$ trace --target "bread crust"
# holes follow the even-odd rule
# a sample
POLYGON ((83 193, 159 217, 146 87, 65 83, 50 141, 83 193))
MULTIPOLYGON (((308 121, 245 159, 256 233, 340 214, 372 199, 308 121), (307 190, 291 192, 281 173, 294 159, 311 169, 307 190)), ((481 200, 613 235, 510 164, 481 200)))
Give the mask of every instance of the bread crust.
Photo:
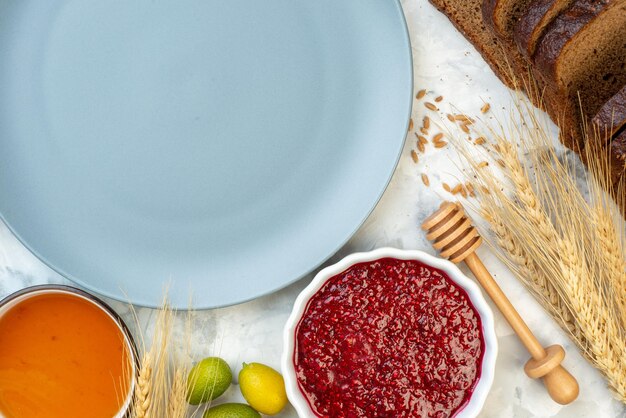
MULTIPOLYGON (((528 7, 532 4, 533 0, 483 0, 481 9, 482 11, 483 19, 488 27, 502 39, 513 44, 514 29, 521 15, 525 13, 528 7)), ((514 45, 511 45, 512 49, 516 49, 514 45)))
POLYGON ((520 51, 526 58, 530 59, 534 53, 538 42, 545 29, 559 13, 572 3, 572 0, 536 0, 531 3, 527 9, 522 15, 514 28, 513 38, 520 51))
POLYGON ((602 0, 598 1, 590 0, 577 0, 568 9, 557 16, 550 24, 540 39, 533 57, 533 63, 546 78, 556 81, 556 67, 558 59, 561 53, 566 46, 575 39, 576 35, 589 23, 604 12, 614 1, 608 0, 602 0))
POLYGON ((485 23, 493 32, 498 34, 503 35, 501 28, 497 27, 495 20, 495 11, 499 0, 483 0, 481 8, 483 19, 485 23))
POLYGON ((625 85, 601 107, 597 113, 592 119, 592 126, 598 129, 602 139, 608 140, 614 136, 620 129, 626 125, 626 85, 625 85))

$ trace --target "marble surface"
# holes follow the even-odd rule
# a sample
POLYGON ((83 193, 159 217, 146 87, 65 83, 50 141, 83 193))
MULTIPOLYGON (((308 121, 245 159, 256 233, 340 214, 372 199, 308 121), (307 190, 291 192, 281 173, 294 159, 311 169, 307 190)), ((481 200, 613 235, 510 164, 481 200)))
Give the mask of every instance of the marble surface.
MULTIPOLYGON (((562 407, 551 401, 540 383, 529 379, 523 374, 523 366, 528 356, 503 318, 496 312, 496 330, 500 345, 495 381, 480 417, 593 417, 597 418, 626 417, 626 407, 612 399, 601 376, 584 360, 564 334, 488 249, 482 247, 479 254, 542 342, 563 344, 568 352, 565 364, 581 383, 581 395, 573 405, 562 407)), ((442 94, 445 98, 440 106, 443 112, 458 111, 476 114, 485 101, 491 103, 492 115, 504 114, 510 108, 511 94, 498 80, 470 44, 425 0, 404 0, 403 4, 412 39, 415 65, 415 89, 429 89, 431 97, 442 94)), ((352 252, 368 250, 383 246, 422 250, 434 253, 418 226, 423 218, 432 212, 443 198, 451 199, 439 186, 442 181, 455 185, 459 178, 460 162, 452 149, 429 150, 416 166, 410 158, 410 151, 414 141, 410 137, 397 170, 386 192, 374 211, 350 242, 327 262, 333 262, 352 252), (419 179, 422 172, 430 174, 431 187, 425 188, 419 179)), ((194 356, 220 355, 226 359, 237 374, 243 361, 259 361, 278 368, 282 349, 281 332, 295 298, 311 279, 312 275, 272 295, 234 307, 194 313, 194 356)), ((27 286, 44 283, 66 283, 63 279, 36 259, 12 235, 4 225, 0 225, 0 297, 27 286)), ((154 310, 142 308, 138 310, 139 323, 133 327, 135 331, 150 335, 154 310)), ((128 306, 123 303, 110 301, 131 325, 135 323, 128 306)), ((223 400, 241 400, 237 385, 232 385, 223 400)), ((422 104, 415 104, 414 119, 421 121, 425 110, 422 104)), ((296 417, 295 412, 289 406, 279 417, 296 417)), ((176 333, 182 333, 182 326, 177 326, 176 333)))

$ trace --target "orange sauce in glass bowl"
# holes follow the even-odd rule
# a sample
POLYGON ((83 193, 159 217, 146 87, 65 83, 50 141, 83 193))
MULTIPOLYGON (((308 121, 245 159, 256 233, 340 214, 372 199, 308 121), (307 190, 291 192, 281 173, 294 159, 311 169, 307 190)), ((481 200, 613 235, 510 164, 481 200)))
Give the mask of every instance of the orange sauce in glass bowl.
POLYGON ((86 418, 109 418, 119 416, 130 400, 129 394, 132 386, 133 366, 129 339, 113 317, 93 301, 76 293, 53 290, 23 295, 8 303, 8 308, 0 306, 0 416, 7 418, 86 418))

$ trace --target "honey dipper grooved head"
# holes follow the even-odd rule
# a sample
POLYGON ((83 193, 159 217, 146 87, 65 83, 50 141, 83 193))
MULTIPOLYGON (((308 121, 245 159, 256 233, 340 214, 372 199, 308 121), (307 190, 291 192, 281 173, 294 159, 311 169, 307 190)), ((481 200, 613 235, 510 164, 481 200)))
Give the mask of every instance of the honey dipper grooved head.
POLYGON ((480 246, 482 239, 465 214, 463 209, 458 203, 444 202, 437 211, 427 218, 422 224, 422 229, 428 231, 427 238, 432 241, 434 248, 440 251, 442 257, 447 258, 454 263, 458 263, 462 261, 476 250, 480 246))

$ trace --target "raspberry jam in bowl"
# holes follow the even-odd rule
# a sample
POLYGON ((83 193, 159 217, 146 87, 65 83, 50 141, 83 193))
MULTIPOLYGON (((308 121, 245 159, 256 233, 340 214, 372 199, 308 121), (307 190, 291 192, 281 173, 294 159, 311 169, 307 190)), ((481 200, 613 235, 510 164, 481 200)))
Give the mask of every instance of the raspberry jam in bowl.
POLYGON ((334 265, 320 271, 309 286, 300 294, 285 328, 282 366, 289 398, 301 417, 351 418, 356 417, 475 417, 480 410, 492 383, 497 349, 492 314, 479 289, 451 263, 419 251, 408 251, 385 248, 366 253, 353 254, 334 265))

